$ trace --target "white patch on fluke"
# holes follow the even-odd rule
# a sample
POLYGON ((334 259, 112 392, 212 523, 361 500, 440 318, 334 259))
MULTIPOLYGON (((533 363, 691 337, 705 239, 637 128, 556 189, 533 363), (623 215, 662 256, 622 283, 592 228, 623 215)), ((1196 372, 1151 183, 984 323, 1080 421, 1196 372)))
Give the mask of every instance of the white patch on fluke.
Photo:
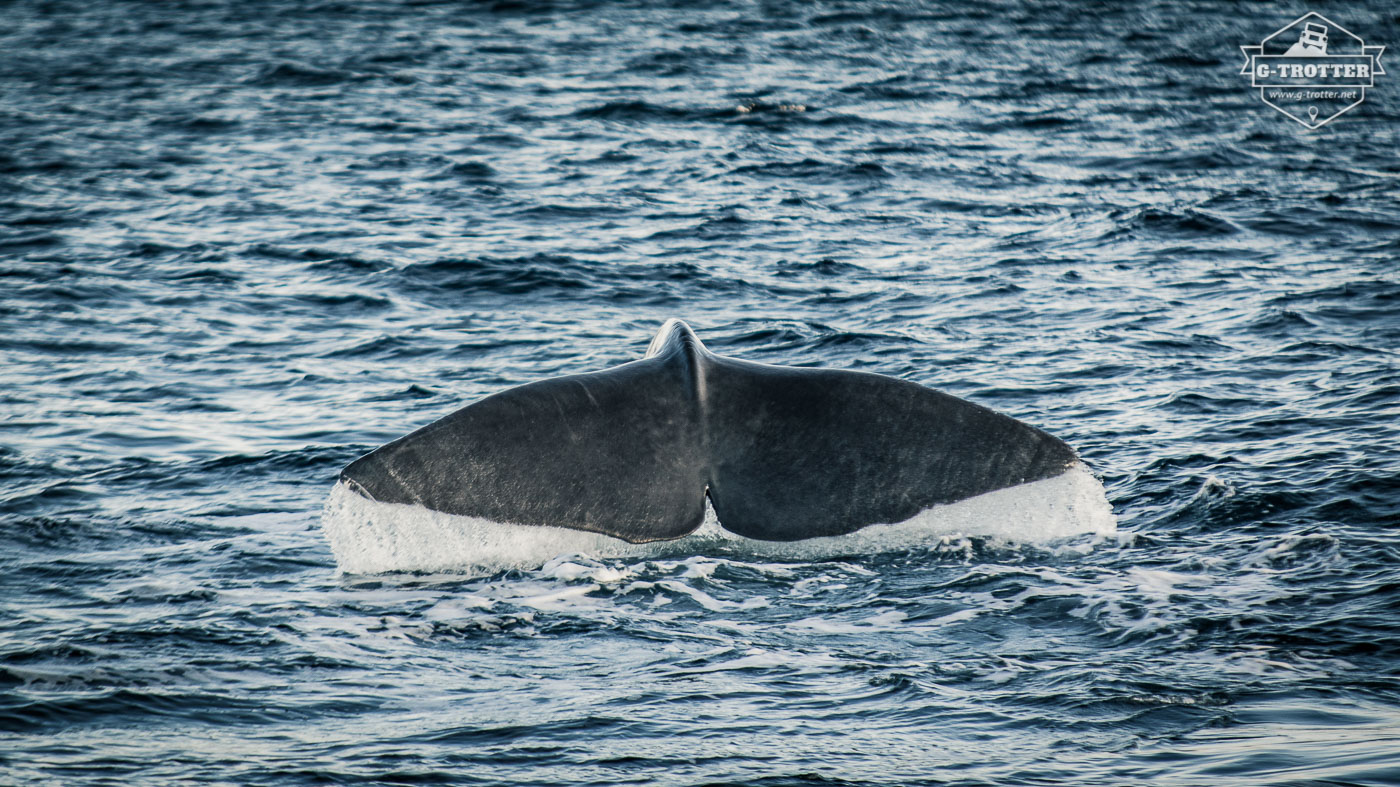
POLYGON ((934 544, 950 536, 984 536, 1022 543, 1044 543, 1084 534, 1113 535, 1117 522, 1100 483, 1079 463, 1060 476, 996 491, 924 511, 901 523, 869 526, 851 534, 789 542, 773 542, 746 538, 722 529, 710 508, 701 527, 690 535, 670 541, 635 544, 604 535, 556 527, 503 524, 479 518, 444 514, 417 506, 370 501, 339 482, 331 492, 323 513, 322 526, 341 572, 359 574, 404 571, 455 571, 485 575, 506 569, 536 569, 561 554, 584 554, 599 558, 643 558, 702 553, 712 550, 783 559, 813 560, 845 555, 868 554, 934 544))

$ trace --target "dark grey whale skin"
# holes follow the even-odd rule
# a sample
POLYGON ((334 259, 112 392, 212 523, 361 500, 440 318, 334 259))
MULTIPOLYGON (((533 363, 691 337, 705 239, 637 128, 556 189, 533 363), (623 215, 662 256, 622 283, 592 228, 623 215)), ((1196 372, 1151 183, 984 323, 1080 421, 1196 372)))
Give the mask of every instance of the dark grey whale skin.
POLYGON ((680 538, 701 526, 707 493, 723 528, 748 538, 785 541, 850 533, 868 525, 903 521, 930 507, 1058 475, 1079 461, 1071 447, 1049 434, 992 410, 908 381, 862 372, 770 366, 711 354, 685 323, 672 319, 663 326, 643 359, 602 371, 539 381, 492 395, 371 452, 347 466, 340 476, 358 494, 382 502, 420 505, 437 511, 523 525, 547 525, 600 533, 637 543, 680 538))

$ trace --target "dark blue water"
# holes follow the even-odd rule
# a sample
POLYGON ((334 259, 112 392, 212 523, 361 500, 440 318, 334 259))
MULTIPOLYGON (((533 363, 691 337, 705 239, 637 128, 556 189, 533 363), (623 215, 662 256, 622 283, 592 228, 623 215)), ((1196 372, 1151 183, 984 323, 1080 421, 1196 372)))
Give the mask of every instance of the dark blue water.
MULTIPOLYGON (((1313 133, 1264 105, 1240 74, 1241 52, 1303 11, 1240 3, 1126 4, 1117 10, 1011 3, 271 3, 6 3, 0 63, 0 782, 60 784, 1182 784, 1378 784, 1400 779, 1400 75, 1380 78, 1365 104, 1313 133), (717 553, 616 561, 580 555, 490 576, 338 573, 318 520, 338 469, 366 450, 507 385, 632 360, 669 316, 685 317, 717 352, 760 361, 873 370, 936 386, 1039 425, 1075 445, 1103 480, 1120 521, 1119 537, 1043 544, 952 536, 923 547, 809 562, 717 553)), ((1400 18, 1386 2, 1318 7, 1373 43, 1400 47, 1400 18)))

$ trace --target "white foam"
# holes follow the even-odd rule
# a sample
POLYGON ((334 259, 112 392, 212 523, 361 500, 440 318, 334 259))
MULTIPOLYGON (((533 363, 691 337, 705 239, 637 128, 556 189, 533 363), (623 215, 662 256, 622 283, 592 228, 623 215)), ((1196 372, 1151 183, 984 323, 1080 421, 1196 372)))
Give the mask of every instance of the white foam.
POLYGON ((867 554, 937 544, 957 536, 987 536, 1018 543, 1045 543, 1085 534, 1105 536, 1116 533, 1116 519, 1099 482, 1080 464, 1057 477, 992 492, 949 505, 933 507, 901 523, 869 526, 849 535, 784 542, 753 540, 722 530, 710 509, 700 529, 678 540, 636 545, 604 535, 553 527, 504 524, 478 518, 444 514, 416 506, 370 501, 340 483, 330 492, 321 523, 341 572, 359 574, 401 571, 452 571, 485 575, 507 569, 536 569, 560 555, 587 555, 596 558, 643 558, 715 552, 811 561, 844 555, 867 554))

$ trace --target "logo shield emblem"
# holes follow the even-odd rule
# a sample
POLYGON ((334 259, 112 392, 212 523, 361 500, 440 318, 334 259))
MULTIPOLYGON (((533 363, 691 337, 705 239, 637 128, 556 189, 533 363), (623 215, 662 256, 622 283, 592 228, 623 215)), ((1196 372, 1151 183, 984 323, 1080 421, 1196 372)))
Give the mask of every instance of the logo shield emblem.
POLYGON ((1365 101, 1367 88, 1374 87, 1376 76, 1386 74, 1379 60, 1385 46, 1367 46, 1363 39, 1335 22, 1311 11, 1267 37, 1258 45, 1242 46, 1246 61, 1240 73, 1251 76, 1251 85, 1260 89, 1261 100, 1309 129, 1317 129, 1365 101))

